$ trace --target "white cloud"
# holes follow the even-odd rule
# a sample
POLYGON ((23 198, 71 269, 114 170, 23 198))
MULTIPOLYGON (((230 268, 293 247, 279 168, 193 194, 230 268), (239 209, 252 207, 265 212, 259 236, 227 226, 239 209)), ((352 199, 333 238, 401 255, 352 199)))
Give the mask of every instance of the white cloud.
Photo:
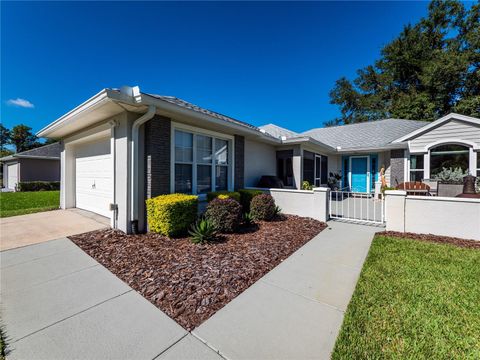
POLYGON ((34 108, 34 104, 27 100, 19 98, 15 99, 9 99, 7 102, 8 105, 25 108, 34 108))

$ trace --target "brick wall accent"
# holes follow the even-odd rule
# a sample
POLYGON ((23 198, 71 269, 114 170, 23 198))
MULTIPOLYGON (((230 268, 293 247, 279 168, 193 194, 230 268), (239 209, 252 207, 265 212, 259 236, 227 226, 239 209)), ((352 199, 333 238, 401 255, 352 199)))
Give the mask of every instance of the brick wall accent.
POLYGON ((170 193, 170 171, 171 149, 171 119, 157 115, 145 124, 145 185, 146 197, 149 198, 164 194, 170 193))
POLYGON ((245 140, 243 136, 235 135, 234 138, 234 165, 235 163, 234 172, 234 185, 235 189, 240 189, 244 187, 244 178, 245 156, 245 140))
POLYGON ((404 149, 396 149, 390 151, 390 158, 391 156, 390 163, 391 168, 390 179, 390 186, 394 187, 401 183, 405 182, 404 165, 404 149))

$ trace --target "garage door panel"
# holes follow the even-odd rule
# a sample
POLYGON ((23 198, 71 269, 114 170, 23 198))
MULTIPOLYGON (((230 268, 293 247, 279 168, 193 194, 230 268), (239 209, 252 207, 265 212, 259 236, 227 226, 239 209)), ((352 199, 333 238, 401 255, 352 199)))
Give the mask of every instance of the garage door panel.
POLYGON ((99 142, 86 144, 76 150, 76 207, 97 213, 104 216, 111 217, 111 212, 108 207, 112 201, 113 189, 112 161, 111 156, 107 151, 109 151, 109 139, 105 139, 99 142))

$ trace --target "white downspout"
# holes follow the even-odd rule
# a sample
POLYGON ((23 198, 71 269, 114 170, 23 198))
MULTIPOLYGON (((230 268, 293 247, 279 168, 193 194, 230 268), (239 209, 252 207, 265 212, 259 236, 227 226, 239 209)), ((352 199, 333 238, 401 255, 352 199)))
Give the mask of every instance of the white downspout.
POLYGON ((139 130, 140 126, 149 120, 153 118, 156 113, 156 106, 152 105, 149 105, 148 111, 134 122, 132 126, 131 159, 131 219, 130 217, 131 224, 136 220, 138 220, 138 152, 139 144, 138 146, 139 130))

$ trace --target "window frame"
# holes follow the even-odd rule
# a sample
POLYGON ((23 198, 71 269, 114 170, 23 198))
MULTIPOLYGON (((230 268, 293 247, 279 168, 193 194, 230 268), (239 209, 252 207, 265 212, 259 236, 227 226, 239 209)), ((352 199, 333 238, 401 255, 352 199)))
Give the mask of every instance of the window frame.
POLYGON ((425 172, 425 154, 410 153, 408 157, 408 180, 409 182, 412 181, 412 175, 411 177, 412 172, 416 172, 417 173, 422 172, 423 174, 422 180, 426 179, 425 172), (423 157, 423 167, 421 168, 417 168, 413 169, 411 165, 411 158, 412 156, 421 157, 423 157))
MULTIPOLYGON (((206 198, 206 193, 198 193, 197 188, 197 169, 198 165, 206 165, 211 166, 211 191, 216 191, 216 166, 222 166, 227 167, 227 191, 233 191, 234 187, 234 171, 235 167, 234 150, 234 136, 216 132, 171 121, 171 132, 170 136, 171 140, 170 173, 170 192, 175 193, 175 166, 177 163, 175 157, 175 131, 181 131, 193 134, 192 172, 192 194, 198 195, 200 199, 206 198), (197 162, 197 135, 204 136, 212 137, 212 158, 210 164, 197 162), (227 163, 226 165, 216 164, 215 147, 216 139, 227 141, 228 146, 227 163)), ((177 162, 180 164, 183 162, 177 162)))

